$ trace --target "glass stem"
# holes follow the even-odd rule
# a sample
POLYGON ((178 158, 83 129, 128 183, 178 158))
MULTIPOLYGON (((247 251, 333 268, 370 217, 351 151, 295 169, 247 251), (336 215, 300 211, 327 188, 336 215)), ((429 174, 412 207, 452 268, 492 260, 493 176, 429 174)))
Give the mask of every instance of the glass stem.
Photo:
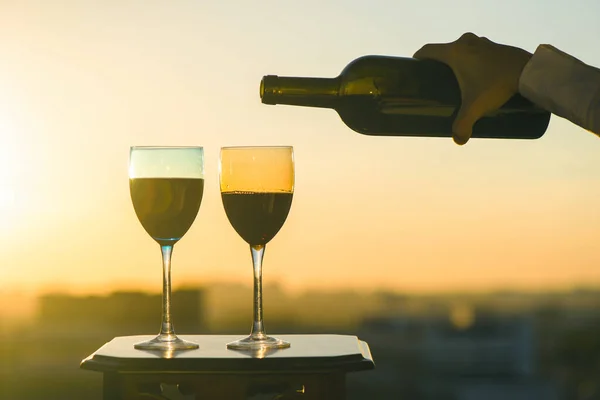
POLYGON ((251 338, 254 340, 261 340, 267 337, 263 324, 262 279, 262 262, 266 245, 258 245, 252 246, 250 246, 252 256, 254 279, 253 325, 251 332, 251 338))
POLYGON ((173 249, 173 245, 161 245, 162 260, 163 266, 163 284, 162 307, 162 317, 161 330, 159 335, 162 340, 169 341, 175 339, 174 329, 171 320, 171 258, 173 249))

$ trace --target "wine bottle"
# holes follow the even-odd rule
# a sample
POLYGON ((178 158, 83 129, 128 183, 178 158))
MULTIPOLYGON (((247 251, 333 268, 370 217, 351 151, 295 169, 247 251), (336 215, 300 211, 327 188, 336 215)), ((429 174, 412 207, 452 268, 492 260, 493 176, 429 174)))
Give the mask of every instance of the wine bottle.
MULTIPOLYGON (((339 76, 334 78, 286 77, 267 75, 261 80, 260 95, 263 104, 281 104, 334 109, 349 128, 361 134, 380 136, 452 137, 452 124, 461 105, 461 92, 452 70, 445 64, 434 61, 409 58, 371 55, 358 58, 347 65, 339 76)), ((528 100, 517 94, 499 109, 482 117, 474 124, 472 138, 537 139, 544 134, 549 123, 550 113, 536 106, 528 100)))

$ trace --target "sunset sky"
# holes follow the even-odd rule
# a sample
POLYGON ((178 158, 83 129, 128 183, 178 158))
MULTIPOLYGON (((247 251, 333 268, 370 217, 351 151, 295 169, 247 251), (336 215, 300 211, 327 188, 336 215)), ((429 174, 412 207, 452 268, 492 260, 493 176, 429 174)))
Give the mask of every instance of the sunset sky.
POLYGON ((79 292, 128 288, 161 289, 160 250, 137 221, 129 196, 127 168, 130 145, 201 145, 206 149, 206 183, 203 203, 193 227, 175 248, 173 260, 174 286, 222 281, 252 283, 250 251, 228 223, 219 196, 218 156, 221 145, 293 145, 296 153, 296 190, 289 218, 277 237, 268 245, 264 262, 265 284, 277 282, 292 290, 345 287, 418 291, 513 288, 534 290, 600 284, 600 138, 554 115, 545 136, 535 141, 473 140, 461 148, 448 139, 365 137, 348 129, 333 110, 261 105, 258 93, 260 78, 266 74, 333 77, 352 59, 367 54, 410 56, 426 42, 451 42, 467 31, 532 51, 541 43, 550 43, 592 65, 599 66, 600 4, 597 0, 550 1, 422 0, 187 1, 52 1, 0 1, 0 290, 63 290, 79 292))

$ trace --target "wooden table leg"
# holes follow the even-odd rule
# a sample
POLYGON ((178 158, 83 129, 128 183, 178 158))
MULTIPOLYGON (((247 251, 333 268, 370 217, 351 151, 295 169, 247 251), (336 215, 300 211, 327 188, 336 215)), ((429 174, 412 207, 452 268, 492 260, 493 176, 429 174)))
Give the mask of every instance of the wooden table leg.
POLYGON ((103 375, 103 400, 123 400, 122 391, 122 376, 117 373, 109 372, 105 372, 103 375))
MULTIPOLYGON (((345 375, 341 373, 338 374, 328 374, 310 375, 303 377, 302 381, 303 383, 304 389, 302 394, 294 398, 306 400, 346 400, 345 379, 345 375)), ((283 397, 287 399, 289 397, 283 397)))
POLYGON ((127 374, 105 373, 103 400, 213 400, 217 399, 232 400, 243 400, 268 396, 277 400, 346 400, 345 374, 341 373, 317 374, 167 374, 127 374), (168 386, 170 391, 164 390, 168 386))

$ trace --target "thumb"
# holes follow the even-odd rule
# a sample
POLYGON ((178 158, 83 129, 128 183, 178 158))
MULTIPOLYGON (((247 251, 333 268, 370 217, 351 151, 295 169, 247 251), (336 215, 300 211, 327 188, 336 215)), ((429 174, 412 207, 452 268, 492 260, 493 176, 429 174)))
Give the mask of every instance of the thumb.
POLYGON ((498 109, 509 100, 513 93, 504 87, 490 87, 483 90, 468 89, 468 85, 462 93, 462 104, 453 123, 452 132, 453 130, 453 138, 456 144, 461 145, 466 144, 471 137, 474 125, 481 117, 490 112, 498 109))
POLYGON ((473 114, 474 100, 468 99, 467 101, 463 100, 452 126, 452 135, 454 142, 458 145, 465 145, 471 137, 474 124, 478 118, 473 114))
POLYGON ((486 110, 486 105, 481 101, 482 97, 480 93, 467 87, 462 90, 461 89, 462 99, 461 105, 452 126, 453 141, 460 146, 466 144, 471 137, 474 124, 479 118, 485 114, 486 110))

